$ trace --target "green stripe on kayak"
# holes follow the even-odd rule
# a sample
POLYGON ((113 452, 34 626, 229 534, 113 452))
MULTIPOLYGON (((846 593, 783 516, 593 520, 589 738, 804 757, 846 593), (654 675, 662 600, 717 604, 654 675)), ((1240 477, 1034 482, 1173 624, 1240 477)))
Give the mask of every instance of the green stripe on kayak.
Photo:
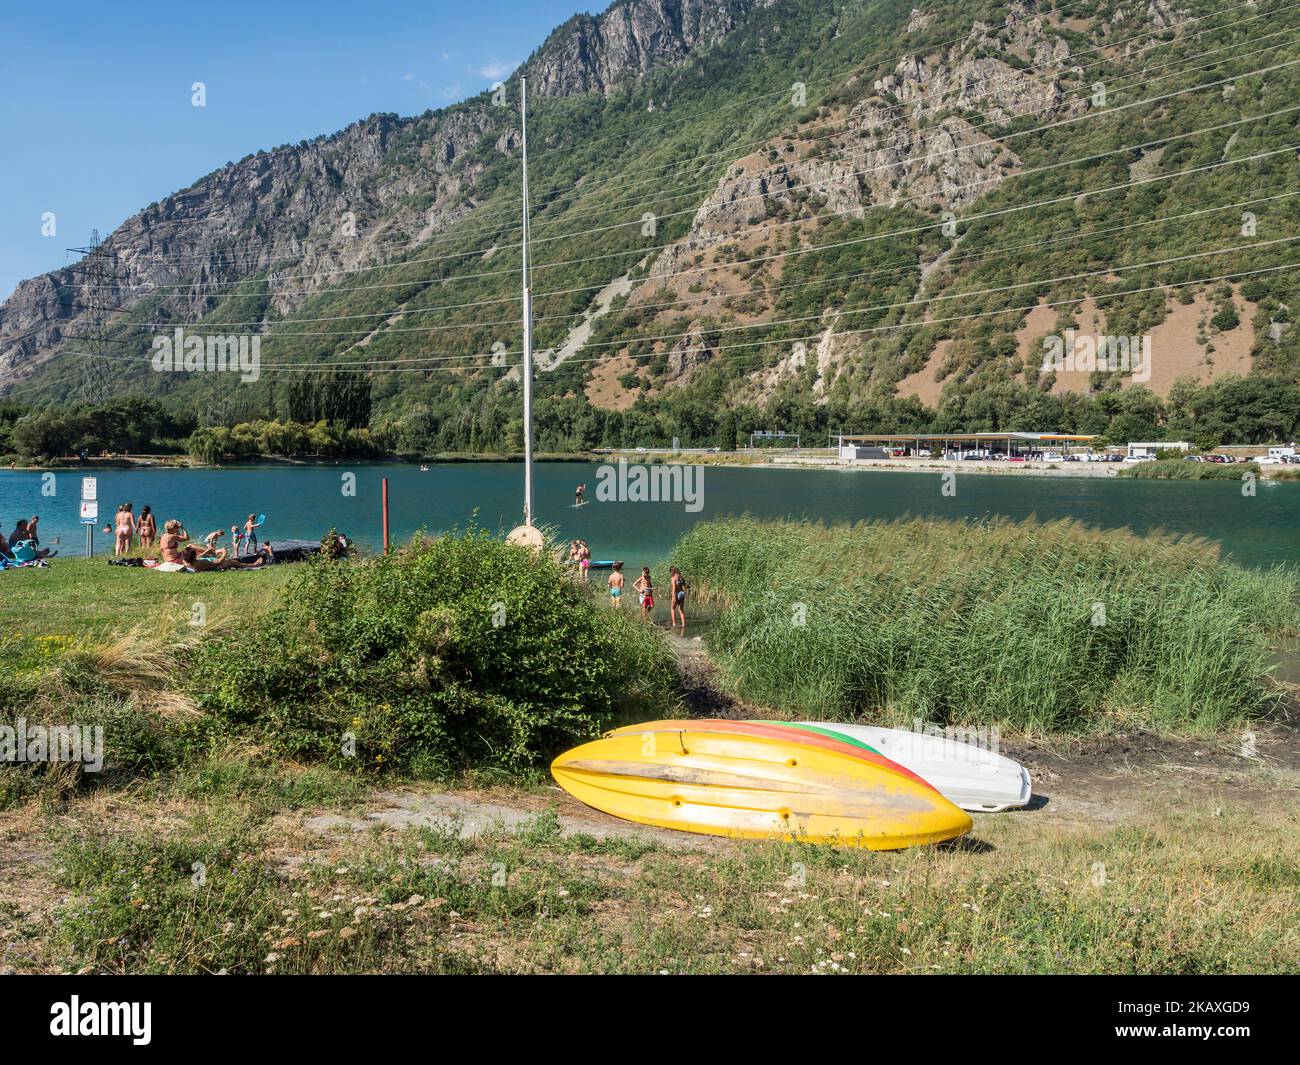
POLYGON ((882 757, 888 757, 878 750, 863 742, 846 734, 815 725, 793 722, 765 720, 752 720, 748 723, 771 724, 816 733, 865 750, 882 757))

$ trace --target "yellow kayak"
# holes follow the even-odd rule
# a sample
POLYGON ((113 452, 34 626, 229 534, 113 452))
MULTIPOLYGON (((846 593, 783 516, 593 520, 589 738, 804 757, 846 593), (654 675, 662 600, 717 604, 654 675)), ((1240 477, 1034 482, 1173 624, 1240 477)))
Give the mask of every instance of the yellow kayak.
POLYGON ((744 838, 799 840, 884 850, 948 840, 971 830, 971 818, 922 780, 886 759, 866 760, 851 753, 773 735, 751 734, 708 723, 666 728, 663 722, 619 731, 566 752, 552 763, 551 772, 562 788, 589 806, 629 821, 690 832, 744 838))

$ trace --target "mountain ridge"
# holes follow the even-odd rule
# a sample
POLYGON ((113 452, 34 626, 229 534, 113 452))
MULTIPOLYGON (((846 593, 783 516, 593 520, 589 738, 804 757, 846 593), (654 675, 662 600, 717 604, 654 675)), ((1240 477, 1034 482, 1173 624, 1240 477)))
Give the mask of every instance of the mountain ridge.
MULTIPOLYGON (((924 416, 906 401, 925 395, 940 417, 993 419, 990 397, 1054 422, 1093 416, 1070 396, 1111 412, 1144 403, 1142 383, 1117 374, 1040 374, 1027 309, 1058 296, 1054 329, 1070 324, 1065 294, 1104 331, 1148 334, 1190 305, 1198 320, 1172 331, 1159 394, 1170 397, 1179 376, 1206 383, 1243 370, 1295 378, 1300 359, 1289 317, 1295 286, 1282 274, 1214 286, 1184 302, 1178 283, 1216 270, 1128 269, 1196 246, 1172 225, 1215 191, 1226 205, 1296 183, 1295 158, 1281 154, 1237 170, 1233 159, 1296 136, 1295 116, 1254 124, 1292 90, 1292 70, 1247 79, 1249 71, 1299 54, 1272 6, 1147 3, 965 5, 793 0, 620 0, 598 16, 579 15, 555 29, 524 65, 537 102, 535 227, 541 396, 565 418, 564 436, 665 431, 699 401, 827 424, 874 411, 886 420, 924 416), (1162 301, 1125 293, 1128 276, 1172 286, 1162 301), (1036 271, 999 248, 1055 248, 1036 271), (1070 200, 1075 185, 1121 188, 1114 206, 1098 191, 1070 200), (1109 257, 1088 232, 1125 233, 1109 257), (967 310, 979 312, 966 325, 934 309, 967 310), (1094 83, 1109 84, 1113 103, 1098 105, 1094 83), (1224 167, 1197 178, 1176 176, 1216 162, 1224 167), (1158 99, 1149 111, 1131 109, 1139 93, 1158 99), (1050 278, 1097 277, 1074 288, 1050 278)), ((205 329, 255 329, 266 337, 271 380, 319 365, 352 364, 375 373, 376 412, 399 435, 418 422, 445 433, 468 410, 481 437, 515 432, 513 388, 517 339, 517 79, 503 91, 411 118, 375 114, 326 137, 247 157, 134 216, 104 242, 121 279, 104 291, 124 303, 100 337, 88 319, 81 264, 26 282, 0 310, 0 388, 21 384, 41 397, 73 399, 85 383, 71 370, 58 379, 53 362, 95 336, 112 392, 148 389, 178 402, 198 403, 211 418, 275 415, 275 386, 237 394, 218 382, 151 381, 139 366, 151 332, 181 321, 205 329)), ((1293 201, 1267 200, 1275 232, 1297 222, 1293 201)), ((1280 263, 1274 252, 1242 253, 1221 264, 1280 263)), ((1227 214, 1203 219, 1222 238, 1227 214)))

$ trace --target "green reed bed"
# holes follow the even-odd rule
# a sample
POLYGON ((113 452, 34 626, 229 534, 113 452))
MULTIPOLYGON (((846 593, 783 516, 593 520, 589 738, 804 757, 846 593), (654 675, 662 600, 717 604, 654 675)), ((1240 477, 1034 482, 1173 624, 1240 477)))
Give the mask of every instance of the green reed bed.
POLYGON ((1225 464, 1206 462, 1194 462, 1181 458, 1138 463, 1119 470, 1119 476, 1146 479, 1198 480, 1239 480, 1248 472, 1258 477, 1260 469, 1256 463, 1238 464, 1225 464))
POLYGON ((976 523, 907 519, 833 526, 741 519, 697 525, 672 553, 701 597, 727 607, 707 638, 725 680, 740 696, 792 713, 833 720, 867 716, 908 725, 914 720, 1008 727, 1042 733, 1070 733, 1125 726, 1184 733, 1216 731, 1269 712, 1286 696, 1268 677, 1269 650, 1279 637, 1300 630, 1300 576, 1294 569, 1244 570, 1223 561, 1212 543, 1196 539, 1088 529, 1076 523, 1002 520, 976 523))

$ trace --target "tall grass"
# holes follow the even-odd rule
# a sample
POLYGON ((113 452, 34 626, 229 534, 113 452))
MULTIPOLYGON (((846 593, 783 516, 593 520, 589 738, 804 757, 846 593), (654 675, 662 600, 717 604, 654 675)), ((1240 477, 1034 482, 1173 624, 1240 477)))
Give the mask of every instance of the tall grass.
POLYGON ((1260 474, 1260 468, 1256 463, 1240 464, 1223 464, 1208 462, 1192 462, 1181 458, 1139 463, 1119 470, 1119 475, 1125 477, 1149 479, 1204 480, 1240 480, 1244 473, 1260 474))
POLYGON ((1240 723, 1275 707, 1281 695, 1266 677, 1271 639, 1300 627, 1300 575, 1288 568, 1249 572, 1221 561, 1216 545, 1198 539, 1091 530, 1071 521, 1044 523, 1033 520, 972 523, 906 519, 836 526, 744 519, 702 524, 685 536, 672 554, 701 596, 728 607, 706 638, 727 682, 739 695, 783 710, 817 718, 991 724, 1044 733, 1080 732, 1115 726, 1201 734, 1240 723))

